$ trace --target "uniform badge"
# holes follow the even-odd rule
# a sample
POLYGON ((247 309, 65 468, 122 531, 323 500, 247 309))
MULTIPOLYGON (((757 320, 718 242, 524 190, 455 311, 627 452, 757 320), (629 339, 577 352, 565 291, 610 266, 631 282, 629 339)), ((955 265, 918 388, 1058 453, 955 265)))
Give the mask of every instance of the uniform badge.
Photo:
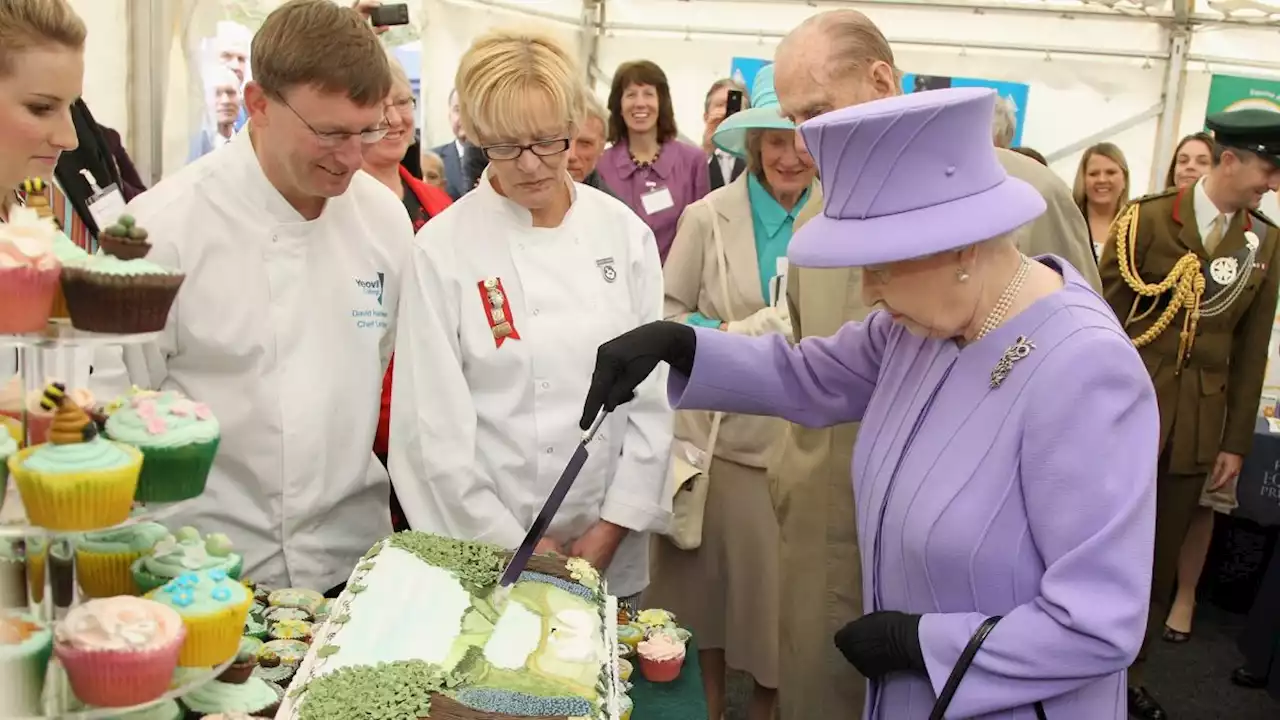
POLYGON ((1239 268, 1237 259, 1234 257, 1222 257, 1213 260, 1210 266, 1210 274, 1215 283, 1221 286, 1229 285, 1235 281, 1238 275, 1239 268))
POLYGON ((520 336, 515 326, 511 308, 500 278, 490 277, 477 283, 487 321, 491 329, 496 347, 500 347, 506 339, 520 340, 520 336))
POLYGON ((1249 250, 1252 251, 1256 250, 1260 245, 1260 241, 1257 235, 1252 231, 1246 231, 1245 234, 1246 245, 1249 250))
POLYGON ((597 259, 596 264, 600 269, 603 277, 606 282, 611 283, 615 282, 617 278, 617 271, 614 264, 614 259, 611 257, 597 259))

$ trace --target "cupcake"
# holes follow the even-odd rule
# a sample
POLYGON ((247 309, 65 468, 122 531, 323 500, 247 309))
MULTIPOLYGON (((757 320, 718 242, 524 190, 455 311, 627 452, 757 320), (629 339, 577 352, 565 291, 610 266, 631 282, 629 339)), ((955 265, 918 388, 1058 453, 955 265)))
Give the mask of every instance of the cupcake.
MULTIPOLYGON (((0 413, 16 425, 18 442, 21 447, 29 435, 31 446, 47 442, 56 409, 43 407, 44 393, 39 390, 24 394, 20 379, 14 376, 0 392, 0 413), (24 404, 26 412, 26 433, 22 430, 24 404)), ((89 390, 81 388, 65 391, 73 402, 89 413, 95 404, 95 398, 89 390)), ((59 383, 59 381, 51 379, 48 383, 59 383)))
POLYGON ((272 623, 289 620, 294 621, 310 621, 314 616, 307 611, 300 608, 290 607, 268 607, 262 614, 265 621, 272 623))
POLYGON ((646 609, 638 613, 633 623, 645 632, 653 628, 674 627, 677 623, 674 615, 668 611, 660 609, 646 609))
POLYGON ((264 647, 258 651, 258 667, 254 669, 253 676, 284 686, 288 684, 297 671, 298 663, 292 664, 284 663, 280 654, 274 650, 264 647))
POLYGON ((131 215, 124 214, 120 216, 116 223, 102 230, 98 237, 100 247, 106 252, 123 260, 133 260, 145 257, 150 250, 150 246, 147 241, 148 233, 144 228, 137 226, 136 221, 131 215))
POLYGON ((671 634, 658 633, 638 644, 637 651, 639 656, 641 673, 648 681, 657 683, 674 681, 678 676, 685 658, 685 646, 676 640, 671 634))
POLYGON ((268 638, 269 632, 267 625, 255 616, 252 610, 248 614, 243 632, 245 638, 251 638, 256 639, 262 642, 268 638))
POLYGON ((63 608, 71 606, 74 594, 73 575, 73 554, 67 543, 54 543, 52 553, 46 537, 27 537, 26 542, 26 574, 31 596, 37 604, 44 601, 46 584, 52 585, 54 606, 63 608), (46 583, 46 572, 50 575, 46 583))
POLYGON ((242 642, 231 665, 216 679, 224 683, 237 684, 243 683, 249 679, 257 665, 256 651, 246 647, 242 642))
POLYGON ((0 539, 0 609, 27 608, 27 588, 26 579, 25 540, 18 538, 13 539, 0 539))
POLYGON ((18 487, 30 521, 47 529, 65 531, 94 530, 123 523, 129 515, 142 461, 141 453, 132 447, 100 438, 97 427, 84 411, 68 398, 62 385, 53 384, 45 391, 45 408, 58 408, 50 434, 50 442, 22 450, 8 459, 9 470, 18 487))
POLYGON ((297 640, 309 643, 313 635, 313 624, 305 620, 287 619, 275 622, 270 625, 269 636, 274 640, 297 640))
POLYGON ((620 658, 617 660, 618 670, 618 675, 621 680, 628 683, 634 672, 634 668, 631 662, 624 658, 620 658))
POLYGON ((2 428, 0 428, 0 503, 2 503, 8 487, 8 477, 9 473, 7 465, 7 459, 18 451, 18 444, 14 438, 2 428))
POLYGON ((240 641, 239 650, 240 653, 248 653, 256 666, 258 653, 265 643, 260 639, 250 636, 243 636, 240 641))
POLYGON ((104 707, 130 707, 155 700, 168 690, 187 632, 178 613, 163 604, 136 597, 115 597, 90 600, 72 609, 57 626, 54 652, 67 674, 72 690, 76 697, 87 704, 104 707))
POLYGON ((136 595, 141 593, 134 580, 131 568, 132 564, 151 550, 159 542, 170 535, 168 530, 161 525, 150 521, 129 526, 85 534, 76 544, 77 575, 82 592, 90 598, 107 597, 118 595, 136 595))
POLYGON ((208 667, 218 665, 233 657, 239 650, 241 634, 251 601, 248 590, 221 569, 183 573, 158 589, 152 591, 146 596, 177 610, 187 629, 187 637, 177 663, 183 667, 208 667))
POLYGON ((0 612, 0 677, 6 684, 6 692, 0 693, 0 717, 41 715, 41 696, 46 670, 52 653, 53 635, 50 629, 42 623, 29 615, 11 612, 0 612))
POLYGON ((619 720, 628 720, 632 717, 634 705, 629 695, 623 694, 619 699, 619 720))
POLYGON ((274 717, 284 697, 284 690, 279 686, 257 677, 250 677, 241 683, 231 683, 215 680, 203 685, 182 697, 182 702, 191 712, 188 717, 200 718, 220 714, 240 713, 255 717, 274 717))
POLYGON ((131 445, 142 452, 144 460, 135 499, 142 502, 177 502, 202 495, 219 444, 220 434, 219 425, 206 404, 193 402, 178 392, 135 391, 129 397, 108 410, 105 433, 110 439, 131 445))
POLYGON ((145 593, 162 586, 182 574, 194 571, 220 569, 233 579, 237 579, 241 573, 243 561, 242 556, 231 551, 231 541, 224 535, 216 532, 202 539, 196 528, 184 527, 175 535, 167 535, 155 545, 151 553, 139 557, 132 565, 133 578, 140 591, 145 593))
POLYGON ((251 715, 239 712, 232 712, 228 713, 217 713, 202 715, 199 716, 200 720, 266 720, 271 716, 255 715, 251 715))
POLYGON ((644 630, 637 625, 631 624, 621 625, 617 628, 617 635, 619 643, 629 646, 633 651, 644 638, 644 630))
POLYGON ((313 615, 323 604, 325 600, 322 594, 313 590, 300 588, 287 588, 271 592, 268 598, 268 605, 277 608, 295 608, 303 610, 313 615))
POLYGON ((181 720, 185 717, 185 713, 175 700, 167 700, 161 703, 149 706, 143 709, 112 716, 108 720, 181 720))
POLYGON ((55 223, 42 219, 32 208, 12 207, 8 222, 0 225, 0 334, 12 334, 42 332, 47 326, 62 266, 53 251, 54 239, 59 233, 55 223))
MULTIPOLYGON (((79 330, 108 333, 143 333, 161 331, 166 324, 169 311, 184 279, 183 273, 166 269, 141 257, 130 259, 116 255, 123 250, 118 245, 113 248, 103 247, 104 253, 92 256, 80 264, 62 268, 62 287, 67 299, 72 325, 79 330)), ((149 244, 143 239, 141 243, 149 250, 149 244)))

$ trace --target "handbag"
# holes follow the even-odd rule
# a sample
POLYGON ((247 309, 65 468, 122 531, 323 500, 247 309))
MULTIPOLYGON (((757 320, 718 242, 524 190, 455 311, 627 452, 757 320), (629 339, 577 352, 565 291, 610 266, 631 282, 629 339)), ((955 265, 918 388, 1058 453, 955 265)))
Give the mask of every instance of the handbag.
MULTIPOLYGON (((669 490, 672 495, 672 518, 664 535, 676 548, 683 550, 695 550, 701 546, 704 512, 710 481, 709 472, 724 412, 715 412, 712 419, 706 448, 699 448, 687 441, 675 440, 669 490)), ((709 205, 712 221, 712 232, 721 279, 721 298, 726 314, 729 310, 728 278, 724 248, 717 215, 709 205)))
MULTIPOLYGON (((985 620, 976 631, 962 652, 935 703, 929 716, 929 720, 944 720, 946 712, 964 676, 967 672, 973 660, 986 638, 1002 618, 1001 616, 993 616, 985 620)), ((1037 720, 1047 720, 1043 704, 1037 701, 1033 706, 1037 720)))

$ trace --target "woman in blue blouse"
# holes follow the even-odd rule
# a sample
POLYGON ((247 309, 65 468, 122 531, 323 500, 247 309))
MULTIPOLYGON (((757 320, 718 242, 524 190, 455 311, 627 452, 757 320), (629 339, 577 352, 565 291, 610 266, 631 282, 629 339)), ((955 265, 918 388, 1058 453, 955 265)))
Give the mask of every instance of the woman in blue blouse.
MULTIPOLYGON (((756 683, 748 717, 752 720, 772 719, 778 678, 778 592, 779 534, 766 474, 767 461, 786 424, 774 418, 734 415, 722 418, 713 449, 708 447, 715 417, 708 412, 676 413, 676 452, 712 452, 701 547, 683 552, 665 539, 656 540, 652 556, 651 582, 642 605, 670 609, 697 636, 710 718, 719 718, 725 707, 725 671, 728 666, 750 674, 756 683)), ((781 280, 786 276, 785 260, 796 217, 815 190, 815 168, 809 155, 796 149, 794 126, 780 116, 773 88, 773 67, 760 70, 751 95, 754 106, 725 120, 712 139, 721 149, 746 160, 748 169, 737 180, 690 205, 682 214, 664 271, 666 318, 745 335, 792 334, 781 280)))

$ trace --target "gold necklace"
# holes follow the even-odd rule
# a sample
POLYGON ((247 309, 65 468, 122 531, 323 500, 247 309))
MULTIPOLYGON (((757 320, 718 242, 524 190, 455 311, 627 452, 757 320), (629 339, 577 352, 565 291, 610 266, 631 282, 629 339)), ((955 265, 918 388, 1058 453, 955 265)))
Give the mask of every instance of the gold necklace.
POLYGON ((1025 255, 1021 255, 1020 264, 1013 277, 999 298, 995 306, 987 316, 978 333, 974 338, 974 342, 978 341, 997 327, 1004 321, 1013 301, 1024 284, 1030 268, 1030 261, 1025 255))

